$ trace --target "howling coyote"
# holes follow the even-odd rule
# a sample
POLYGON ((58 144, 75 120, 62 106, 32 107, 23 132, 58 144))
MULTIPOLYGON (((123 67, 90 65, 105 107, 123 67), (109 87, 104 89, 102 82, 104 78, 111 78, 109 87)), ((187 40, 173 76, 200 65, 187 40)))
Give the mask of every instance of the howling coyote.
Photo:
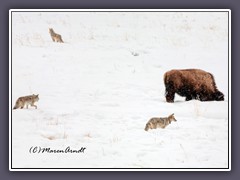
POLYGON ((49 32, 53 41, 53 42, 57 42, 64 43, 60 34, 55 33, 53 29, 51 28, 49 28, 49 32))
POLYGON ((32 95, 21 97, 18 98, 13 109, 17 109, 19 108, 23 109, 26 104, 27 109, 29 104, 30 105, 35 107, 36 110, 37 108, 37 106, 33 104, 39 100, 39 95, 34 95, 34 94, 32 95))
POLYGON ((174 114, 171 114, 170 116, 163 118, 159 118, 155 117, 150 119, 147 123, 145 127, 145 131, 149 131, 147 130, 151 129, 164 128, 170 124, 171 124, 172 121, 177 121, 174 116, 174 114))

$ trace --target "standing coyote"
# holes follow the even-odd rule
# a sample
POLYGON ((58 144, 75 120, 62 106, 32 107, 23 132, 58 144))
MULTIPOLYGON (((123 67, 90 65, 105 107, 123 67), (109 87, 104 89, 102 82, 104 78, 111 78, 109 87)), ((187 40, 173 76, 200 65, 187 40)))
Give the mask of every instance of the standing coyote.
POLYGON ((64 43, 60 34, 55 33, 53 29, 51 28, 49 28, 49 32, 53 41, 53 42, 57 42, 64 43))
POLYGON ((32 95, 21 97, 18 98, 13 109, 17 109, 19 108, 23 109, 26 104, 27 109, 29 104, 30 105, 35 107, 36 110, 37 108, 37 106, 33 104, 39 100, 39 95, 34 95, 34 94, 32 95))
POLYGON ((177 121, 174 116, 174 114, 171 114, 170 116, 163 118, 159 118, 155 117, 150 119, 147 123, 145 127, 145 131, 149 131, 147 130, 152 129, 163 128, 163 129, 170 124, 171 124, 172 121, 177 121))

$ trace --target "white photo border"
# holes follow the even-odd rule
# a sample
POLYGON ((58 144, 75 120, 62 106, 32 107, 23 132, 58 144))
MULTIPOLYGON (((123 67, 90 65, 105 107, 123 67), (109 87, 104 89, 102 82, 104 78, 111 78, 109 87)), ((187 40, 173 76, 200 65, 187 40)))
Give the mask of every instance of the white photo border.
POLYGON ((231 10, 229 9, 10 9, 9 12, 9 170, 12 171, 231 171, 231 10), (228 168, 13 168, 12 165, 12 13, 14 12, 228 12, 228 168))

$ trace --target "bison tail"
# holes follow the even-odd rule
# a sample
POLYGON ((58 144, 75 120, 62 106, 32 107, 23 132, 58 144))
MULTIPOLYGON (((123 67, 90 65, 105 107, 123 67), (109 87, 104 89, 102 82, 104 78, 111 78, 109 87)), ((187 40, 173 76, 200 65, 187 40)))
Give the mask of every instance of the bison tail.
POLYGON ((167 73, 165 73, 164 76, 164 84, 166 85, 168 82, 169 81, 167 73))

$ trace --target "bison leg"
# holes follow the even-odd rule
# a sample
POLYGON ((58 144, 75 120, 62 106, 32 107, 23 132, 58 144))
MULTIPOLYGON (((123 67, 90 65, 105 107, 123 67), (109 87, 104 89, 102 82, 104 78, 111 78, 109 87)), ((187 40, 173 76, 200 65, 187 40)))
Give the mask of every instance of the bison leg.
POLYGON ((175 93, 173 92, 166 92, 166 100, 169 104, 170 103, 174 102, 175 93))
POLYGON ((184 100, 189 101, 193 99, 192 96, 186 96, 186 99, 184 100))
POLYGON ((169 104, 170 103, 174 102, 175 92, 176 92, 174 88, 173 82, 167 82, 169 83, 165 83, 165 94, 166 100, 169 104))
POLYGON ((200 95, 193 92, 192 94, 186 95, 186 101, 189 101, 193 99, 200 100, 200 95))

